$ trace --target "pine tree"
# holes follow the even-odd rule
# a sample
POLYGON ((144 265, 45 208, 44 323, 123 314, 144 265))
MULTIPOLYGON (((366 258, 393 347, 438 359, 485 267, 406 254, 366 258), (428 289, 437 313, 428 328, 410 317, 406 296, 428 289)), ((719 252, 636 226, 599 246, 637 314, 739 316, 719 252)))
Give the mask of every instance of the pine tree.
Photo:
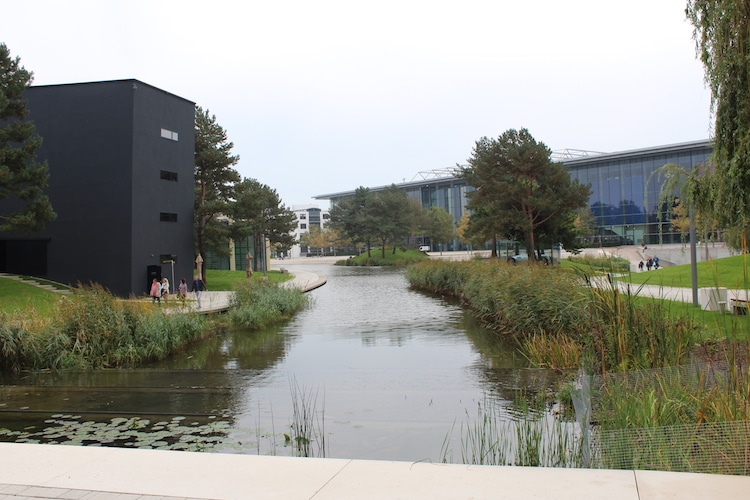
MULTIPOLYGON (((195 214, 196 251, 204 260, 205 267, 206 250, 210 250, 220 255, 228 254, 227 243, 230 236, 229 225, 219 220, 221 215, 230 216, 230 203, 234 196, 234 187, 241 179, 239 173, 232 168, 239 160, 239 156, 230 155, 234 144, 228 141, 226 131, 216 123, 216 117, 197 105, 196 110, 195 135, 195 214)), ((205 277, 205 268, 201 275, 205 277)))
POLYGON ((477 215, 478 232, 487 236, 498 234, 524 242, 531 262, 541 236, 553 241, 570 232, 573 220, 572 213, 578 208, 586 206, 591 188, 573 180, 562 165, 551 160, 551 152, 545 144, 536 141, 526 129, 518 130, 510 129, 495 140, 484 137, 476 142, 472 157, 468 159, 468 166, 461 168, 461 175, 475 190, 467 193, 468 201, 467 208, 477 215))
POLYGON ((40 163, 36 161, 36 152, 41 145, 42 139, 37 133, 33 122, 25 119, 28 113, 23 93, 30 85, 34 76, 21 65, 19 57, 12 58, 9 50, 4 43, 0 43, 0 202, 0 232, 32 232, 41 231, 47 223, 56 218, 49 199, 44 190, 47 186, 49 176, 47 162, 40 163))

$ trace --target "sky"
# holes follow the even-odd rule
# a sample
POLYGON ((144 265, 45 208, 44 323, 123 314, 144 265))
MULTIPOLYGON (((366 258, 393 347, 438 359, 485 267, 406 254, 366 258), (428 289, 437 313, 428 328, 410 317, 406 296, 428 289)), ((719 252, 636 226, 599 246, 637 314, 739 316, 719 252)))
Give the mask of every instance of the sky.
POLYGON ((703 66, 696 58, 691 24, 685 19, 685 0, 631 0, 623 3, 598 0, 380 0, 376 1, 290 0, 241 1, 145 0, 37 0, 4 6, 0 20, 0 39, 33 75, 35 86, 134 78, 196 103, 216 117, 241 160, 235 167, 243 177, 256 179, 276 190, 286 206, 314 204, 326 209, 329 202, 314 196, 418 180, 427 172, 467 163, 477 139, 500 136, 506 130, 524 128, 555 152, 566 149, 612 152, 708 139, 711 133, 710 91, 705 87, 703 66))

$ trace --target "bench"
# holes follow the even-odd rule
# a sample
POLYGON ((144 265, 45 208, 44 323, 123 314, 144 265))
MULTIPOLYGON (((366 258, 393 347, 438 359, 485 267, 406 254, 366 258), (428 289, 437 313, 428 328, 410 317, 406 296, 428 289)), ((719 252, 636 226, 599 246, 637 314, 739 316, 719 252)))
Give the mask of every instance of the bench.
POLYGON ((730 298, 730 307, 734 315, 748 315, 748 300, 744 299, 730 298))

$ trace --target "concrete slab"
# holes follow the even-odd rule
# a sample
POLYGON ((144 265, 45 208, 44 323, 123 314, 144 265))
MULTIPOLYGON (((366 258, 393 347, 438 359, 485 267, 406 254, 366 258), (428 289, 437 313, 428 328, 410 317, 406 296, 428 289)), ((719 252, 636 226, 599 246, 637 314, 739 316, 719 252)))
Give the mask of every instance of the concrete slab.
POLYGON ((504 467, 332 459, 299 458, 73 446, 0 443, 0 498, 83 498, 88 499, 143 498, 230 499, 256 498, 293 500, 302 499, 328 500, 346 498, 369 499, 494 499, 543 498, 568 499, 595 498, 644 500, 678 498, 746 498, 750 487, 750 477, 641 471, 623 471, 584 469, 504 467))
POLYGON ((670 473, 654 471, 635 471, 635 475, 639 493, 639 498, 652 500, 693 498, 698 499, 733 499, 750 498, 750 477, 744 476, 725 476, 706 474, 680 473, 670 473))
POLYGON ((560 499, 605 498, 613 500, 629 500, 638 499, 638 491, 631 471, 535 468, 392 462, 353 461, 314 498, 318 500, 356 498, 361 500, 374 499, 423 499, 428 500, 483 499, 551 498, 560 499))

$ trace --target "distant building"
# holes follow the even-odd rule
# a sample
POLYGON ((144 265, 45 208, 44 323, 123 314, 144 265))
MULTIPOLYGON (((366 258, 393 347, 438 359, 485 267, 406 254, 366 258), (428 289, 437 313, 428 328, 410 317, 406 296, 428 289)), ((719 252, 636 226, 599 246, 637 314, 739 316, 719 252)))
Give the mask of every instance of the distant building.
POLYGON ((193 224, 194 187, 194 103, 137 80, 123 80, 30 87, 24 94, 31 119, 44 140, 36 159, 48 162, 50 175, 48 193, 57 217, 42 233, 30 235, 0 234, 0 271, 35 275, 68 284, 97 282, 120 296, 145 294, 150 278, 165 276, 170 280, 191 279, 194 267, 193 224))
POLYGON ((563 161, 572 178, 584 184, 590 184, 592 190, 589 206, 594 217, 596 229, 593 240, 587 243, 604 245, 675 243, 681 242, 681 236, 673 231, 659 204, 660 181, 653 173, 662 166, 672 163, 681 165, 690 171, 695 165, 707 162, 713 148, 709 140, 691 142, 645 148, 634 150, 580 157, 563 161))
MULTIPOLYGON (((595 221, 595 228, 589 244, 595 245, 650 244, 680 242, 681 236, 671 231, 671 225, 660 213, 658 200, 660 188, 657 177, 652 174, 659 168, 669 163, 676 163, 688 169, 707 161, 712 151, 712 144, 707 140, 612 153, 589 153, 567 149, 563 154, 552 155, 554 159, 562 162, 573 178, 584 184, 590 184, 593 190, 588 203, 595 221)), ((419 200, 424 208, 441 207, 450 213, 457 225, 463 214, 467 201, 466 194, 474 189, 458 176, 455 169, 440 169, 421 173, 413 180, 396 186, 406 191, 408 197, 419 200)), ((330 200, 331 207, 344 198, 353 196, 355 190, 315 196, 318 200, 330 200)), ((465 249, 457 239, 447 245, 446 250, 465 249)), ((371 192, 381 191, 389 186, 370 187, 371 192)), ((430 243, 424 239, 414 242, 415 246, 430 243)))
MULTIPOLYGON (((297 219, 297 225, 294 234, 295 240, 299 242, 301 237, 306 233, 310 232, 312 227, 317 227, 323 230, 330 219, 328 210, 322 210, 316 205, 293 205, 291 209, 294 213, 297 219)), ((307 256, 310 250, 306 247, 301 247, 298 243, 291 248, 289 257, 295 258, 302 256, 307 256)))

